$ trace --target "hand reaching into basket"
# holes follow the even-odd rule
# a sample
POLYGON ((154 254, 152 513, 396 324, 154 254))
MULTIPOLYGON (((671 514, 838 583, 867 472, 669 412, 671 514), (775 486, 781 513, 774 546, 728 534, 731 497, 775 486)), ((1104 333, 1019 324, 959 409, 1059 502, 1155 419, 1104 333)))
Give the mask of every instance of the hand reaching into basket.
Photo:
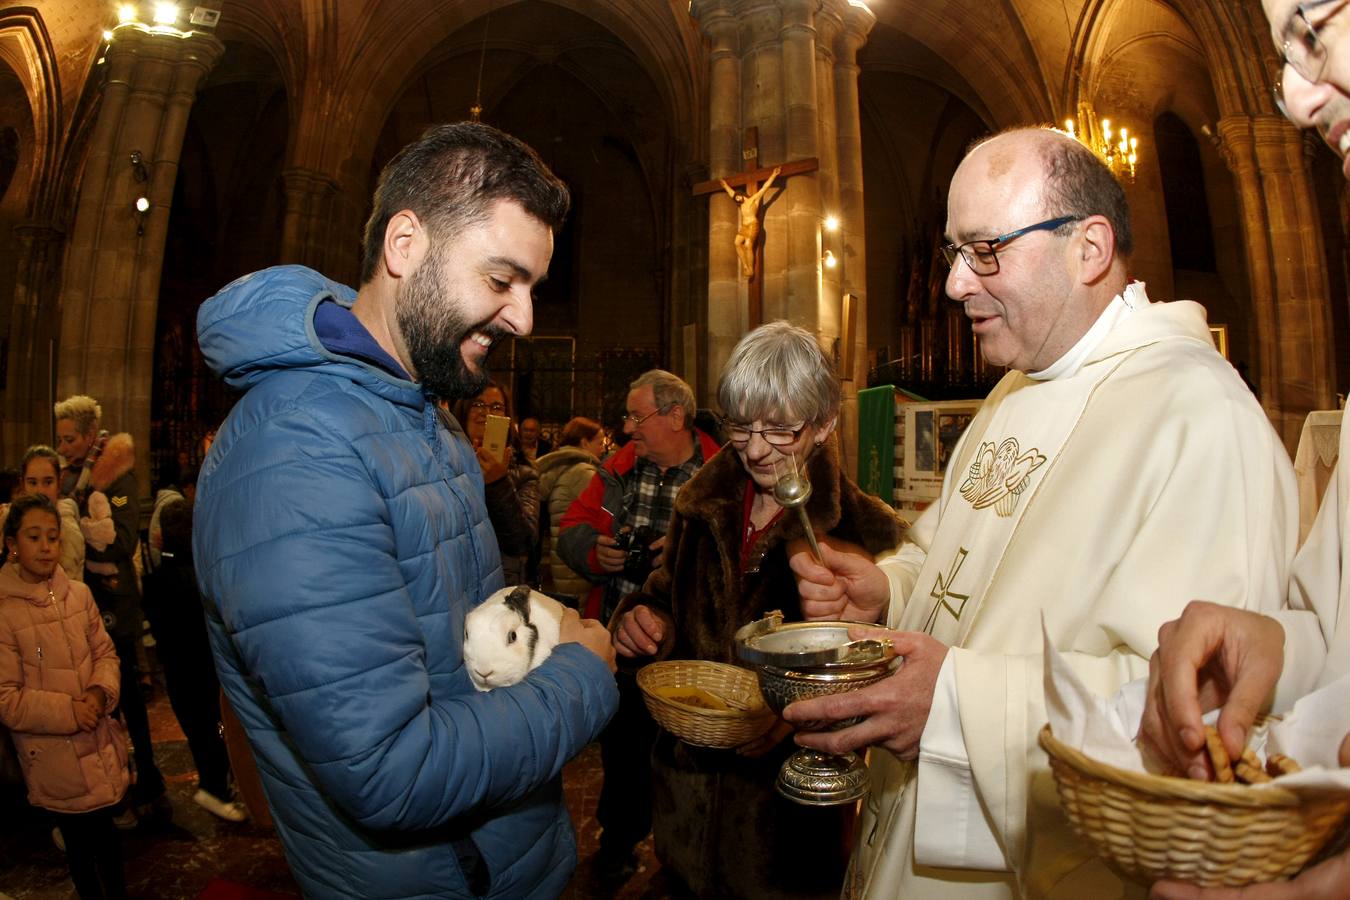
POLYGON ((1203 712, 1222 707, 1217 727, 1226 751, 1235 758, 1240 755, 1256 717, 1268 703, 1283 666, 1284 630, 1278 622, 1263 615, 1201 601, 1192 601, 1179 618, 1160 627, 1158 648, 1151 658, 1147 700, 1140 731, 1140 744, 1164 769, 1183 773, 1196 780, 1209 780, 1213 774, 1206 760, 1203 712))
MULTIPOLYGON (((1151 900, 1350 900, 1350 848, 1302 872, 1291 881, 1253 885, 1242 888, 1201 888, 1177 882, 1162 881, 1155 884, 1150 893, 1151 900)), ((1350 766, 1350 734, 1347 734, 1340 745, 1338 761, 1342 767, 1350 766)))
POLYGON ((836 731, 798 732, 796 742, 800 745, 840 755, 875 743, 887 747, 903 760, 917 760, 920 740, 930 712, 937 678, 950 647, 922 632, 902 632, 853 625, 849 630, 850 639, 888 638, 903 661, 894 674, 864 688, 795 702, 784 708, 783 718, 793 723, 836 722, 863 716, 860 722, 836 731))
POLYGON ((613 637, 614 646, 619 655, 630 658, 656 654, 663 640, 673 627, 673 620, 669 614, 645 605, 638 605, 621 616, 614 630, 613 637))

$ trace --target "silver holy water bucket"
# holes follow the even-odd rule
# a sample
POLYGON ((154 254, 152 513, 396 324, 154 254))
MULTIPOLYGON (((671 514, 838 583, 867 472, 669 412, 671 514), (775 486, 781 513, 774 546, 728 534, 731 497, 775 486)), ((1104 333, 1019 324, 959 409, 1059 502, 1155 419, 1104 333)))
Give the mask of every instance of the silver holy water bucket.
MULTIPOLYGON (((897 656, 890 641, 871 639, 851 641, 847 635, 850 622, 830 621, 784 623, 782 613, 776 611, 739 629, 735 634, 736 656, 756 670, 761 691, 767 705, 779 715, 786 706, 797 700, 855 690, 873 684, 890 674, 890 662, 897 656)), ((868 787, 868 771, 856 752, 837 755, 802 747, 784 762, 774 784, 781 795, 800 804, 826 806, 854 802, 866 794, 868 787)), ((840 729, 856 723, 857 718, 833 723, 801 723, 798 727, 804 730, 840 729)))

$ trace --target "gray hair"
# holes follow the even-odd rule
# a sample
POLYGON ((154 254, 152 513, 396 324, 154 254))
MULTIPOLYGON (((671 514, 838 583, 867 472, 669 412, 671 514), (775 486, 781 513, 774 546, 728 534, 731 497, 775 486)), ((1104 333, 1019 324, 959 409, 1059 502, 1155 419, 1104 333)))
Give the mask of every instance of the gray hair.
POLYGON ((717 400, 724 414, 741 421, 787 424, 800 420, 815 427, 825 424, 837 415, 841 401, 841 383, 813 334, 785 321, 774 321, 758 327, 743 337, 734 348, 724 368, 717 390, 717 400))
POLYGON ((646 386, 652 386, 654 402, 659 410, 664 410, 674 405, 680 405, 684 412, 684 424, 686 428, 692 430, 695 415, 697 411, 696 403, 691 386, 674 374, 664 370, 654 369, 642 374, 629 385, 629 392, 634 391, 646 386))
POLYGON ((54 404, 54 415, 56 420, 71 420, 79 433, 85 435, 94 434, 101 419, 101 406, 92 398, 85 395, 74 395, 54 404))

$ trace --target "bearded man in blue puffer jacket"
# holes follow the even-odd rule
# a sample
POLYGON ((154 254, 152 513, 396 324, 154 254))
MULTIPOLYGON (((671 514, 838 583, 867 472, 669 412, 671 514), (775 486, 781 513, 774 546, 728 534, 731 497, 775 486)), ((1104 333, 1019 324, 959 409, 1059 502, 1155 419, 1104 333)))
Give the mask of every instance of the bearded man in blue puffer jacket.
POLYGON ((202 305, 198 317, 199 344, 213 370, 244 394, 220 430, 199 476, 194 549, 216 664, 226 694, 246 729, 286 857, 305 895, 318 898, 555 897, 576 867, 576 844, 561 790, 562 765, 598 735, 618 704, 609 634, 598 622, 567 618, 557 650, 521 683, 483 693, 474 690, 461 660, 465 614, 502 585, 499 553, 485 507, 480 464, 458 425, 435 401, 476 394, 486 379, 485 357, 495 338, 532 329, 531 289, 544 276, 569 199, 567 189, 526 145, 486 125, 463 123, 434 128, 395 157, 381 175, 366 233, 359 293, 300 266, 279 267, 241 278, 202 305))

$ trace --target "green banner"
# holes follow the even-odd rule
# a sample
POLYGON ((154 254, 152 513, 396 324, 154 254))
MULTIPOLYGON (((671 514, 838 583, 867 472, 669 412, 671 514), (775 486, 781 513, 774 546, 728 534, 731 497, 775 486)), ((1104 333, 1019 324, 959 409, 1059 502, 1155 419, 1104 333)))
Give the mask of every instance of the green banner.
POLYGON ((858 391, 859 426, 857 483, 863 491, 878 497, 888 504, 894 503, 895 406, 895 388, 890 385, 883 385, 858 391))

